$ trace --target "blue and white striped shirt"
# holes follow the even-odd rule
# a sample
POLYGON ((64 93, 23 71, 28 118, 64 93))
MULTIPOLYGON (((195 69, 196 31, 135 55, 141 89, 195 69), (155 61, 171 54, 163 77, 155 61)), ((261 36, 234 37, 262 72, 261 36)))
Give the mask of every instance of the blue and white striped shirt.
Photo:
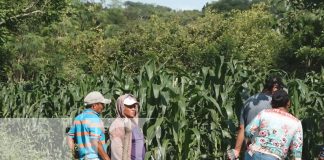
POLYGON ((103 123, 99 117, 98 113, 91 109, 86 109, 79 115, 74 119, 73 125, 69 131, 68 134, 70 138, 74 139, 75 142, 79 149, 79 155, 80 159, 84 159, 85 157, 90 159, 93 158, 101 158, 98 154, 97 147, 93 146, 94 145, 90 142, 93 141, 101 141, 102 144, 105 151, 107 147, 105 143, 104 127, 103 123))

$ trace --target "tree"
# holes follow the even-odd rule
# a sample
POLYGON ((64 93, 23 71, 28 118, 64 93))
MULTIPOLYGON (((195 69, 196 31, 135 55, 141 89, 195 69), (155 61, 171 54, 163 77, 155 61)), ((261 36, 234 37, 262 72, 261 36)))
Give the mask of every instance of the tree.
POLYGON ((208 2, 203 8, 203 11, 207 9, 207 8, 211 10, 221 12, 225 12, 223 13, 229 12, 234 9, 239 10, 246 10, 250 9, 252 5, 262 2, 267 2, 267 0, 218 0, 220 1, 215 1, 209 4, 208 2))
POLYGON ((148 19, 153 15, 160 16, 158 17, 165 16, 163 15, 172 11, 172 9, 167 7, 157 5, 157 6, 150 4, 146 4, 138 2, 136 2, 126 1, 124 4, 125 7, 124 14, 127 18, 129 20, 148 19))
POLYGON ((223 42, 230 41, 232 46, 232 53, 235 58, 242 60, 247 64, 255 68, 263 70, 267 70, 272 68, 276 68, 276 58, 279 54, 280 50, 284 47, 284 37, 279 33, 273 29, 275 25, 275 18, 268 10, 268 6, 262 3, 261 4, 255 5, 249 10, 245 11, 234 11, 232 16, 228 20, 228 24, 227 29, 224 35, 221 39, 223 42))
POLYGON ((27 0, 11 1, 1 0, 0 3, 0 53, 1 57, 0 72, 0 76, 2 81, 8 80, 8 73, 13 66, 17 64, 16 58, 21 57, 27 54, 13 54, 11 50, 7 48, 9 43, 17 38, 15 37, 21 35, 26 32, 38 30, 39 27, 45 26, 49 24, 54 21, 58 20, 61 13, 68 4, 68 0, 27 0))
POLYGON ((287 47, 283 48, 277 62, 280 67, 286 70, 291 72, 296 71, 299 76, 305 76, 304 72, 315 71, 320 71, 324 64, 324 24, 323 20, 324 14, 323 10, 324 6, 324 2, 316 0, 285 0, 275 3, 278 5, 284 6, 281 11, 277 13, 279 18, 278 21, 278 27, 283 35, 285 35, 287 43, 287 47))
POLYGON ((203 10, 207 9, 205 8, 209 8, 209 9, 221 12, 228 12, 232 10, 233 9, 245 10, 249 8, 250 6, 250 1, 248 0, 220 0, 218 1, 213 2, 210 4, 208 4, 204 6, 203 10))

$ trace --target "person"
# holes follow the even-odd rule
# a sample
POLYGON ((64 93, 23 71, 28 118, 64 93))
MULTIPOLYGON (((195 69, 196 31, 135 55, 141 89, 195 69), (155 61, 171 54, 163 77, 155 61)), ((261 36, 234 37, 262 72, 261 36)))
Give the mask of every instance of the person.
POLYGON ((126 94, 121 96, 117 99, 116 107, 116 111, 117 117, 112 123, 109 129, 110 138, 111 142, 111 160, 143 160, 145 156, 145 151, 144 136, 141 130, 138 125, 138 119, 140 107, 138 102, 134 96, 130 94, 126 94))
POLYGON ((94 91, 86 95, 84 99, 84 104, 85 102, 86 109, 74 119, 73 124, 68 133, 68 143, 69 147, 72 152, 73 156, 77 159, 84 160, 111 160, 106 152, 105 138, 104 131, 104 126, 102 121, 99 117, 99 115, 103 110, 106 104, 109 104, 112 100, 106 99, 100 92, 94 91), (77 150, 74 149, 77 148, 77 150))
POLYGON ((303 139, 303 133, 301 121, 288 112, 290 106, 290 102, 289 97, 286 91, 282 90, 278 90, 273 93, 271 104, 272 104, 272 109, 266 109, 260 112, 247 126, 245 130, 245 135, 251 140, 251 144, 248 147, 248 152, 251 156, 250 160, 256 160, 260 159, 267 160, 277 160, 286 158, 289 150, 290 149, 293 156, 296 160, 301 159, 302 155, 303 139))
MULTIPOLYGON (((263 89, 261 93, 258 93, 248 98, 246 102, 244 103, 244 107, 241 109, 240 120, 239 130, 237 136, 235 146, 235 148, 227 151, 228 158, 231 159, 236 159, 239 157, 240 153, 244 140, 244 133, 245 129, 244 129, 257 114, 264 109, 272 108, 271 107, 271 96, 273 92, 284 87, 284 85, 280 77, 274 76, 268 76, 265 81, 263 89)), ((244 155, 245 159, 250 156, 245 151, 244 155)))
POLYGON ((324 146, 322 146, 320 150, 320 152, 318 158, 320 160, 324 160, 324 146))

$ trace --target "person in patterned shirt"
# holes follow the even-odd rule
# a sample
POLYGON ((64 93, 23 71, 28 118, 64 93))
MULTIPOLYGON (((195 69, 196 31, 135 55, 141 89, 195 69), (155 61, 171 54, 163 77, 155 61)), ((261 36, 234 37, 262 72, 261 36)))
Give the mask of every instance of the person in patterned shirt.
POLYGON ((266 109, 262 111, 250 122, 246 128, 245 132, 245 136, 249 139, 251 139, 251 143, 248 147, 248 151, 252 158, 252 160, 260 159, 267 160, 272 160, 285 159, 290 149, 295 159, 301 159, 302 155, 303 139, 303 132, 302 128, 301 121, 288 112, 290 106, 290 102, 288 94, 283 90, 278 90, 273 93, 271 104, 273 109, 266 109))

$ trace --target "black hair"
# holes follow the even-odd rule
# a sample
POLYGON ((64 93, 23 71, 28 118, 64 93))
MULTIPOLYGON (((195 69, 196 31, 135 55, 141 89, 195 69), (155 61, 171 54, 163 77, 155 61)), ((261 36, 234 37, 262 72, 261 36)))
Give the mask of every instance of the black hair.
POLYGON ((85 104, 85 108, 88 109, 92 107, 95 103, 93 104, 85 104))
POLYGON ((282 89, 275 91, 272 96, 272 100, 271 102, 272 108, 286 107, 289 101, 289 97, 287 92, 282 89))
POLYGON ((271 75, 273 76, 268 76, 266 80, 265 79, 264 88, 265 90, 272 91, 272 88, 276 85, 277 85, 279 90, 284 88, 285 87, 284 83, 283 83, 281 78, 279 76, 275 76, 271 75))

